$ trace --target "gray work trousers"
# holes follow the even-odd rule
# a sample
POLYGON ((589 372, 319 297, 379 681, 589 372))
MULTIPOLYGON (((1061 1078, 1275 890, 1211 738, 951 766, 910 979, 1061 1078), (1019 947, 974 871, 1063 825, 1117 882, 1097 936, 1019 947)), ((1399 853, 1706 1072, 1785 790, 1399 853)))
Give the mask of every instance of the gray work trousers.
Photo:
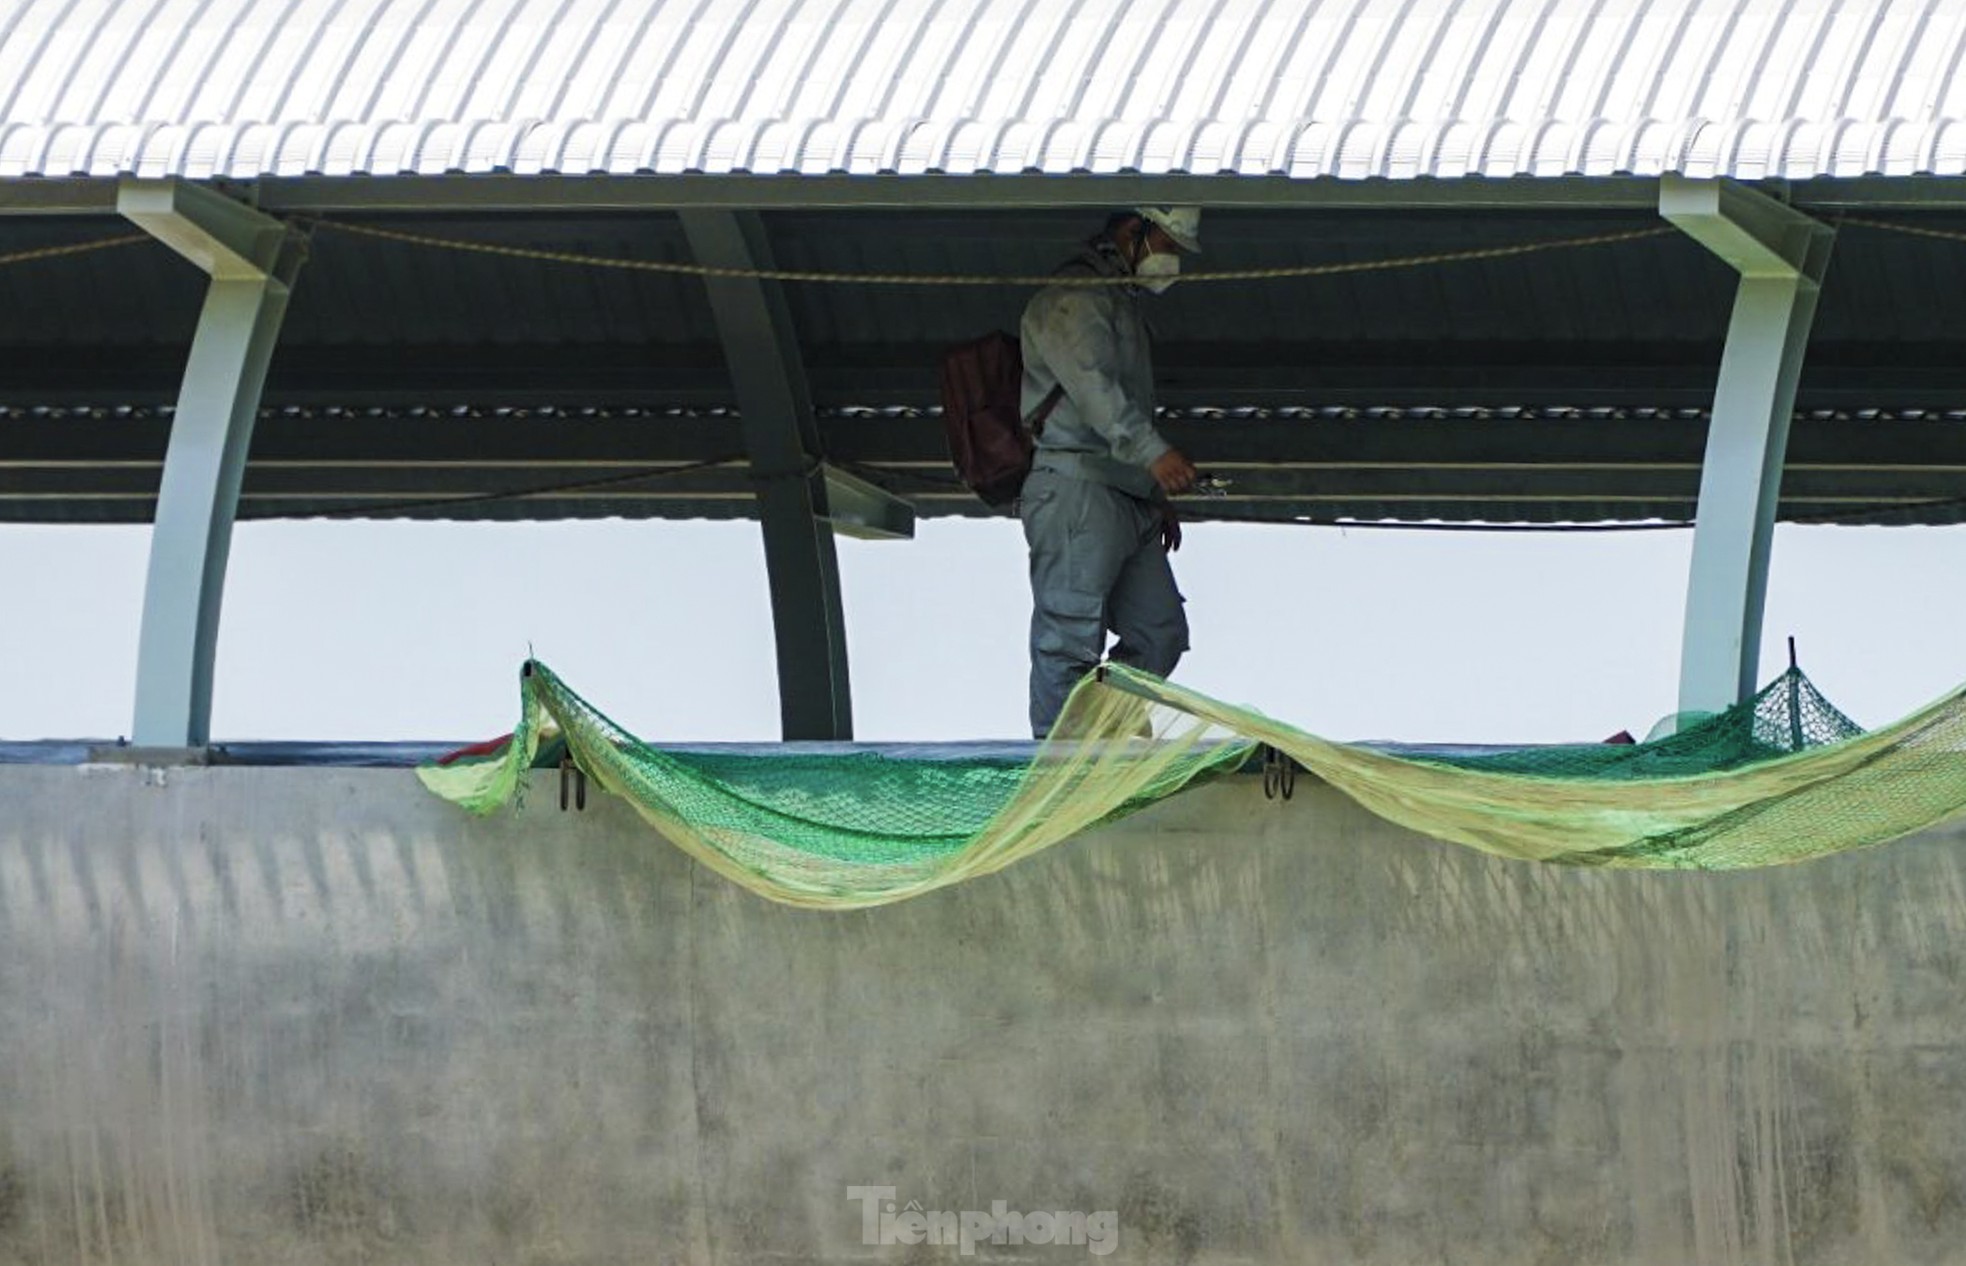
POLYGON ((1104 658, 1108 630, 1119 637, 1110 659, 1163 676, 1170 675, 1188 645, 1188 624, 1162 541, 1159 507, 1106 485, 1038 467, 1023 486, 1019 510, 1030 551, 1030 574, 1034 606, 1031 629, 1030 714, 1034 737, 1047 736, 1074 684, 1104 658))

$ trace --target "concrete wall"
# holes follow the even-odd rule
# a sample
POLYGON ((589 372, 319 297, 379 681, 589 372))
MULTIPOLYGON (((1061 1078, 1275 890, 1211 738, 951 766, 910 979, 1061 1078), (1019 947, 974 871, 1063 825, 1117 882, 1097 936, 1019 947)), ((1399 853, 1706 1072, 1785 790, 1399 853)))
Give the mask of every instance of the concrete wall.
MULTIPOLYGON (((1400 833, 1308 780, 1290 805, 1266 803, 1249 779, 1210 787, 997 877, 887 910, 838 916, 780 910, 700 871, 611 801, 563 815, 544 776, 526 812, 479 823, 424 795, 406 772, 333 770, 0 768, 0 1263, 479 1263, 960 1261, 957 1247, 866 1246, 850 1185, 885 1185, 932 1210, 1117 1211, 1119 1261, 1337 1261, 1393 1264, 1966 1262, 1966 994, 1961 993, 1966 897, 1958 828, 1866 854, 1776 872, 1714 877, 1576 872, 1500 862, 1400 833)), ((1083 1260, 1088 1248, 982 1247, 979 1259, 1083 1260)))

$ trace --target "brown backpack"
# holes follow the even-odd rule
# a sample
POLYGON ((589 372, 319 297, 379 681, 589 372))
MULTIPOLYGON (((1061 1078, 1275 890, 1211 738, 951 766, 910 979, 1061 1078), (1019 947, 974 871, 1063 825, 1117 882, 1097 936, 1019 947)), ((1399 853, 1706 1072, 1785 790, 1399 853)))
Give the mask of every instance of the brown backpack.
POLYGON ((1063 385, 1055 386, 1028 419, 1021 415, 1022 361, 1019 341, 1000 330, 949 349, 941 360, 941 390, 944 420, 953 464, 963 482, 989 505, 1002 508, 1015 501, 1031 468, 1036 438, 1042 434, 1044 423, 1064 395, 1063 385))

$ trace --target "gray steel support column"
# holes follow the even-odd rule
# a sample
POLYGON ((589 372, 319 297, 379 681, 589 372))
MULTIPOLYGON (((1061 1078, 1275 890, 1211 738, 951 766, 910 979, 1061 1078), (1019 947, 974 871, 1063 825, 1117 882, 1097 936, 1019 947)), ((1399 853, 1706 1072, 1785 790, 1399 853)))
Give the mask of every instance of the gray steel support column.
POLYGON ((209 742, 212 679, 231 529, 263 383, 295 274, 304 255, 304 241, 280 222, 207 190, 176 180, 125 179, 118 189, 117 210, 205 271, 211 278, 183 375, 160 484, 147 576, 139 649, 133 739, 139 746, 196 747, 209 742))
MULTIPOLYGON (((783 737, 788 740, 852 738, 851 700, 842 605, 826 478, 820 459, 821 444, 788 307, 778 286, 752 280, 711 278, 706 285, 740 409, 763 532, 774 625, 783 737)), ((679 213, 693 256, 701 264, 746 269, 771 267, 768 243, 760 219, 753 213, 687 210, 679 213)))
POLYGON ((1701 480, 1683 638, 1678 710, 1716 712, 1751 696, 1758 685, 1760 641, 1772 534, 1797 383, 1835 230, 1755 191, 1726 180, 1694 180, 1668 176, 1661 182, 1660 213, 1737 270, 1740 280, 1719 372, 1701 480))

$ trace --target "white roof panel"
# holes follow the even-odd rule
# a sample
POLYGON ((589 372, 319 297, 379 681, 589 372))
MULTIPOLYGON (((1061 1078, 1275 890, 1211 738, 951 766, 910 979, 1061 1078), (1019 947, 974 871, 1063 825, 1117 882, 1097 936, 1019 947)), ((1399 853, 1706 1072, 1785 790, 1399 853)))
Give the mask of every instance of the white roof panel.
POLYGON ((1028 0, 16 0, 0 5, 0 177, 136 174, 190 177, 413 172, 1118 172, 1367 177, 1660 174, 1775 176, 1966 174, 1966 0, 1079 0, 1071 5, 1028 0))

